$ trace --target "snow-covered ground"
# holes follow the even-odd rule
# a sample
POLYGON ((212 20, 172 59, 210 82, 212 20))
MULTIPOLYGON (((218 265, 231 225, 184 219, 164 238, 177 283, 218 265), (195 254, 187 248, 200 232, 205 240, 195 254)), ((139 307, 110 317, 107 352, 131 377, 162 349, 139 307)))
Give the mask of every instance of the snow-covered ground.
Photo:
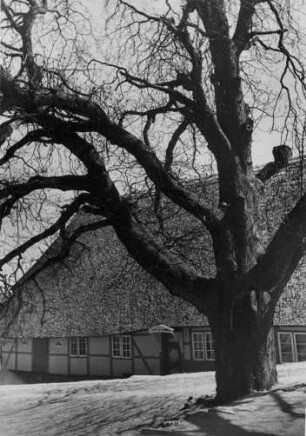
POLYGON ((63 383, 0 385, 0 436, 61 436, 114 435, 118 434, 129 435, 145 434, 158 435, 164 434, 221 436, 225 435, 262 436, 281 435, 296 436, 304 436, 304 425, 306 378, 306 363, 282 365, 278 366, 280 384, 270 393, 265 393, 246 398, 230 405, 207 410, 198 410, 191 407, 188 416, 182 408, 189 397, 196 398, 205 395, 211 395, 215 392, 214 372, 203 373, 179 374, 164 376, 134 376, 128 379, 87 381, 63 383))

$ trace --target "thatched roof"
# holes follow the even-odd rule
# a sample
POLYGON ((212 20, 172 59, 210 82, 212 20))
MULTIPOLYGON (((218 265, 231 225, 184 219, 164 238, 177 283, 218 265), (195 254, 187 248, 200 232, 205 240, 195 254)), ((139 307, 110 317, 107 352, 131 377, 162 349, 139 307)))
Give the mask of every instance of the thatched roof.
MULTIPOLYGON (((52 264, 37 274, 34 279, 25 277, 18 285, 22 290, 22 310, 10 330, 9 336, 35 337, 52 336, 94 336, 106 334, 147 329, 157 324, 165 324, 170 326, 199 325, 207 324, 206 318, 190 305, 177 298, 171 296, 163 286, 142 270, 130 257, 115 235, 111 228, 104 228, 97 231, 84 234, 65 261, 58 264, 52 264)), ((34 270, 45 260, 46 256, 54 256, 54 247, 34 266, 34 270)), ((33 269, 26 276, 31 277, 33 269)))
MULTIPOLYGON (((81 336, 98 335, 147 329, 157 324, 165 324, 169 326, 192 326, 208 324, 205 317, 189 304, 176 297, 171 297, 168 291, 158 282, 145 272, 131 259, 111 228, 104 228, 84 234, 73 247, 68 258, 58 264, 52 264, 41 271, 33 278, 32 274, 48 257, 52 257, 60 244, 58 239, 17 285, 20 290, 19 294, 22 298, 22 310, 10 329, 9 336, 37 337, 46 336, 65 336, 76 335, 81 336)), ((172 207, 171 217, 164 229, 165 240, 174 234, 180 234, 177 246, 172 248, 184 253, 187 261, 201 267, 204 274, 214 275, 214 267, 209 238, 185 213, 172 207)), ((273 232, 287 210, 291 207, 297 196, 297 181, 289 170, 273 178, 268 188, 268 198, 263 208, 267 224, 267 239, 273 232)), ((306 266, 303 262, 292 277, 276 310, 275 321, 278 324, 306 325, 306 294, 303 289, 306 277, 306 266)), ((215 184, 210 182, 210 191, 203 194, 208 195, 215 204, 217 199, 215 184)), ((168 206, 165 202, 164 213, 169 214, 168 206)), ((81 215, 78 220, 85 219, 81 215)))

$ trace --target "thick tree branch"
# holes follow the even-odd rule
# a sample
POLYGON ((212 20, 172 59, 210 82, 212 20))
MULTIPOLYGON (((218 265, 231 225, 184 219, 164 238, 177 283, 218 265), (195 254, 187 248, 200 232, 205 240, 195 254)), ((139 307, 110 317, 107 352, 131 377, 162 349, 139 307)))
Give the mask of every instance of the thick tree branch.
POLYGON ((166 151, 165 162, 164 166, 167 172, 168 171, 169 171, 173 162, 174 152, 175 147, 179 139, 182 134, 187 128, 189 124, 188 120, 183 120, 173 134, 171 139, 168 144, 166 151))
MULTIPOLYGON (((96 221, 85 225, 81 225, 67 235, 66 235, 65 239, 57 240, 55 242, 38 262, 26 273, 18 283, 18 286, 13 295, 17 296, 16 295, 16 291, 19 292, 23 283, 28 280, 34 279, 41 271, 45 270, 48 266, 62 262, 69 256, 71 248, 75 245, 78 239, 83 234, 87 232, 92 232, 100 229, 107 226, 111 226, 109 220, 104 219, 102 220, 96 221)), ((34 238, 40 238, 41 233, 27 242, 34 244, 34 238)), ((60 217, 61 224, 57 230, 63 227, 64 223, 64 218, 62 221, 60 217)), ((50 236, 55 233, 53 233, 48 236, 50 236)), ((15 254, 16 256, 20 254, 15 254)), ((1 311, 1 305, 0 308, 1 311)))
MULTIPOLYGON (((253 17, 255 13, 255 9, 256 5, 262 2, 262 0, 240 0, 240 8, 237 22, 236 27, 233 38, 238 50, 237 55, 240 56, 241 52, 249 48, 249 42, 252 37, 256 35, 256 32, 250 32, 251 26, 252 28, 253 17)), ((266 32, 258 32, 264 34, 269 34, 266 32)))
MULTIPOLYGON (((118 237, 123 243, 133 258, 147 271, 160 281, 174 294, 181 296, 197 305, 208 305, 205 310, 209 307, 209 303, 212 297, 214 281, 206 279, 199 274, 193 268, 187 267, 183 261, 177 256, 157 242, 151 233, 139 221, 127 200, 122 199, 118 191, 108 175, 100 159, 99 164, 100 172, 94 172, 88 176, 89 180, 89 189, 91 193, 101 201, 105 208, 105 216, 109 219, 115 230, 118 237), (210 295, 206 300, 205 293, 210 295)), ((180 190, 175 194, 183 196, 184 190, 180 190)), ((201 207, 197 204, 195 204, 196 211, 201 207)), ((190 202, 190 197, 186 196, 187 200, 190 202)), ((127 136, 126 140, 130 140, 127 136)))
POLYGON ((79 176, 67 175, 65 176, 56 176, 52 177, 35 176, 31 178, 26 182, 17 184, 9 183, 8 182, 8 186, 0 190, 0 200, 10 197, 17 199, 23 197, 31 192, 41 189, 58 189, 63 191, 78 190, 86 190, 88 184, 88 180, 87 176, 79 176))
POLYGON ((3 266, 9 262, 17 256, 21 256, 30 248, 39 242, 40 242, 53 235, 64 227, 69 220, 76 214, 82 205, 87 203, 90 201, 91 197, 85 194, 81 194, 81 195, 74 199, 72 203, 63 208, 61 215, 57 221, 52 225, 41 233, 34 236, 24 243, 20 245, 2 258, 0 261, 0 271, 3 266))
MULTIPOLYGON (((94 173, 99 170, 100 165, 104 165, 101 157, 87 141, 68 128, 66 122, 48 114, 44 108, 57 108, 71 111, 87 118, 92 130, 99 133, 112 143, 126 150, 137 159, 157 188, 172 200, 202 221, 211 221, 215 219, 213 212, 208 206, 201 204, 196 196, 179 186, 168 173, 151 148, 142 141, 109 119, 101 108, 96 104, 90 102, 78 96, 73 96, 64 94, 40 93, 35 94, 34 100, 28 96, 23 90, 19 89, 6 74, 7 86, 2 87, 4 96, 9 99, 13 98, 14 106, 18 104, 24 111, 31 105, 31 113, 25 115, 41 125, 48 135, 58 142, 63 144, 84 163, 89 172, 94 173)), ((209 118, 214 125, 213 115, 209 118)))
POLYGON ((214 302, 215 296, 215 279, 207 279, 199 274, 196 270, 189 266, 186 266, 185 262, 157 242, 147 230, 133 219, 127 225, 123 224, 119 225, 116 222, 114 226, 117 235, 133 258, 148 272, 154 277, 164 284, 171 294, 179 296, 193 304, 205 314, 209 314, 214 302))
MULTIPOLYGON (((185 95, 183 94, 173 87, 173 81, 169 82, 157 83, 152 83, 147 80, 133 75, 121 68, 121 74, 127 82, 140 89, 152 89, 168 95, 173 100, 171 101, 176 101, 188 107, 192 110, 195 106, 193 101, 185 95)), ((182 82, 177 82, 177 79, 175 82, 182 85, 182 82)))
POLYGON ((58 189, 64 191, 69 191, 73 190, 78 191, 86 190, 88 179, 84 176, 75 176, 67 175, 69 176, 47 177, 35 176, 31 178, 26 182, 17 184, 7 183, 7 186, 0 190, 0 201, 2 200, 0 207, 0 227, 4 218, 9 215, 16 202, 27 195, 36 190, 47 189, 58 189))
POLYGON ((296 268, 301 258, 305 254, 306 242, 306 194, 304 194, 293 209, 284 219, 269 245, 265 253, 251 273, 253 277, 255 290, 261 292, 265 292, 270 294, 273 301, 272 309, 274 308, 280 295, 292 274, 296 268))
POLYGON ((44 3, 44 1, 41 7, 38 2, 32 0, 28 2, 28 12, 14 12, 13 9, 7 6, 4 0, 1 0, 1 5, 8 21, 12 27, 21 38, 22 42, 21 50, 17 50, 21 53, 22 62, 21 69, 18 73, 19 77, 25 68, 29 81, 29 86, 37 88, 40 85, 42 77, 42 70, 36 63, 33 49, 32 32, 35 21, 38 15, 45 14, 47 10, 44 3))
MULTIPOLYGON (((97 163, 97 167, 91 170, 88 176, 89 182, 89 191, 105 206, 105 215, 110 221, 119 237, 133 258, 151 274, 159 280, 173 293, 181 296, 199 306, 199 304, 208 303, 203 295, 206 291, 212 292, 212 281, 204 278, 191 268, 186 266, 179 257, 174 255, 155 240, 153 236, 135 217, 135 212, 132 212, 128 201, 122 199, 115 186, 108 175, 101 158, 97 161, 93 158, 97 163)), ((193 200, 193 196, 182 189, 177 187, 156 157, 152 158, 152 151, 146 148, 145 144, 116 125, 117 132, 120 136, 116 138, 115 143, 120 146, 121 140, 125 148, 135 146, 144 152, 140 159, 149 159, 148 165, 152 173, 152 178, 157 181, 156 186, 163 186, 163 190, 174 196, 176 203, 181 203, 186 209, 190 208, 193 214, 201 215, 203 211, 201 205, 193 200), (152 163, 158 162, 152 167, 152 163), (130 142, 136 141, 135 145, 130 142), (158 181, 159 176, 162 180, 158 181)), ((60 129, 59 137, 64 145, 71 148, 75 145, 76 139, 60 129)), ((81 156, 85 150, 77 153, 81 156)), ((108 130, 112 129, 110 124, 108 130)), ((88 145, 86 152, 88 156, 88 145)))
MULTIPOLYGON (((207 102, 201 85, 194 90, 194 94, 196 97, 196 102, 190 99, 179 92, 166 82, 167 88, 160 84, 153 84, 141 78, 133 76, 124 71, 124 75, 129 83, 141 89, 145 89, 147 88, 157 90, 162 92, 168 94, 172 101, 176 101, 185 107, 181 111, 190 121, 196 123, 199 129, 207 141, 209 148, 219 161, 226 154, 227 159, 231 159, 231 145, 222 128, 213 110, 207 102)), ((180 79, 178 83, 182 83, 180 79)), ((199 80, 196 81, 200 84, 199 80)))
POLYGON ((14 144, 14 145, 7 149, 4 155, 0 160, 0 166, 6 163, 16 155, 14 154, 24 146, 33 142, 41 140, 45 133, 42 129, 38 129, 36 130, 28 133, 20 140, 14 144))
MULTIPOLYGON (((249 110, 244 101, 241 82, 238 51, 235 43, 230 36, 230 29, 227 17, 225 4, 224 0, 209 0, 204 2, 195 0, 194 5, 209 37, 209 44, 211 57, 214 70, 211 79, 215 92, 215 97, 218 121, 234 152, 239 157, 242 170, 246 172, 252 172, 251 144, 252 128, 247 124, 252 120, 249 120, 249 110)), ((230 165, 235 166, 235 161, 232 160, 230 165)))
MULTIPOLYGON (((27 116, 36 120, 38 117, 33 114, 33 103, 35 110, 43 115, 49 109, 56 108, 80 115, 88 120, 84 129, 92 130, 96 130, 112 142, 115 143, 115 137, 119 137, 119 126, 109 120, 102 108, 98 105, 76 95, 65 93, 61 91, 55 93, 45 92, 37 92, 33 102, 33 95, 31 97, 16 85, 12 77, 0 66, 0 73, 4 76, 0 85, 4 98, 3 105, 6 110, 14 108, 18 106, 22 108, 26 111, 32 111, 27 116)), ((130 75, 126 71, 125 76, 129 78, 130 83, 142 87, 147 87, 164 92, 187 107, 184 113, 193 121, 197 123, 199 128, 206 139, 211 150, 218 158, 226 156, 230 160, 230 151, 231 147, 219 124, 215 115, 211 108, 202 100, 201 104, 196 104, 176 90, 165 88, 161 86, 151 84, 147 81, 130 75)))

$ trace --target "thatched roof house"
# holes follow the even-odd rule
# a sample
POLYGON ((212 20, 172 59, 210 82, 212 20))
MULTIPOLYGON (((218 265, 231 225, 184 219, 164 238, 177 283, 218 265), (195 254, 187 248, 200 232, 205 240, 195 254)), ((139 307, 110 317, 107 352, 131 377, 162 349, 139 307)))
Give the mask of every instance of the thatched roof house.
MULTIPOLYGON (((55 241, 49 249, 16 286, 19 299, 22 303, 20 313, 14 321, 8 317, 2 321, 6 324, 12 320, 4 337, 15 338, 13 348, 6 344, 2 352, 2 361, 7 360, 8 367, 65 374, 118 375, 125 373, 135 373, 138 361, 143 373, 161 373, 172 369, 163 357, 177 348, 174 342, 179 343, 180 368, 187 370, 203 369, 204 360, 208 369, 212 368, 213 356, 213 344, 207 321, 193 306, 171 295, 162 285, 142 270, 130 257, 115 235, 111 228, 103 228, 82 235, 74 245, 68 257, 60 263, 53 263, 41 270, 43 263, 55 255, 60 245, 60 240, 55 241), (165 325, 175 328, 176 341, 171 341, 169 335, 160 335, 158 341, 153 342, 148 329, 159 325, 165 325), (38 363, 38 355, 46 355, 44 364, 38 363), (117 363, 124 358, 132 360, 129 364, 117 363), (107 371, 100 369, 106 367, 103 360, 107 360, 107 371), (90 357, 84 366, 84 356, 90 357)), ((306 277, 306 265, 302 262, 291 279, 275 313, 275 324, 280 326, 277 331, 280 360, 288 358, 281 355, 282 347, 286 347, 289 340, 292 351, 291 359, 299 360, 302 355, 297 352, 296 343, 301 340, 305 342, 305 360, 306 356, 306 333, 303 337, 301 331, 306 331, 306 294, 303 289, 306 277)), ((163 233, 165 240, 179 234, 178 243, 172 249, 183 252, 187 262, 198 265, 207 275, 215 273, 208 235, 202 235, 202 229, 191 223, 187 215, 171 206, 171 215, 166 201, 162 213, 171 217, 163 222, 163 233)), ((267 224, 266 228, 267 240, 297 196, 298 184, 297 177, 292 177, 292 171, 296 171, 295 166, 275 177, 267 188, 270 195, 263 209, 267 224)), ((208 191, 199 190, 199 195, 208 195, 214 203, 218 201, 213 181, 208 191)), ((81 215, 77 222, 89 219, 81 215)), ((145 210, 144 214, 150 215, 150 211, 145 210)))
POLYGON ((179 299, 171 296, 163 286, 146 273, 133 261, 119 241, 111 228, 105 228, 83 235, 72 249, 68 258, 58 263, 53 263, 31 278, 36 269, 49 257, 54 256, 54 246, 43 256, 17 285, 21 290, 22 308, 17 319, 10 328, 10 335, 21 337, 73 336, 80 335, 85 336, 117 333, 149 328, 156 324, 179 325, 201 325, 206 322, 204 317, 193 307, 179 299))

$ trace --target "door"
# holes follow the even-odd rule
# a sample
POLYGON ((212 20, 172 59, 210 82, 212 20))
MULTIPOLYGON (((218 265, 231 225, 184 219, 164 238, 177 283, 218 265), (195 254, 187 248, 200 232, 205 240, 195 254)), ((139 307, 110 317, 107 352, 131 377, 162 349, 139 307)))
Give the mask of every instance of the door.
POLYGON ((180 346, 175 337, 171 334, 162 334, 162 349, 164 373, 169 374, 181 372, 182 368, 182 358, 180 346))
POLYGON ((33 357, 32 370, 33 372, 42 373, 48 373, 48 338, 37 338, 33 339, 33 357))

